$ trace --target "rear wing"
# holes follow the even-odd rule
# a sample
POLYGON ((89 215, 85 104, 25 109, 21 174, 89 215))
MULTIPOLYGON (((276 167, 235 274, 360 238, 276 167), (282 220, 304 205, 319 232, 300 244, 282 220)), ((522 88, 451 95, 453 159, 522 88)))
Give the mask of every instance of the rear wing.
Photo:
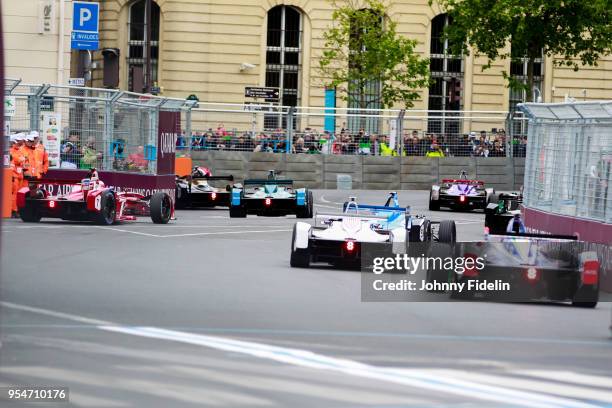
MULTIPOLYGON (((362 210, 382 211, 395 212, 400 212, 404 213, 410 211, 410 207, 395 207, 383 206, 369 205, 365 205, 357 204, 357 211, 362 210)), ((345 209, 349 213, 353 212, 354 211, 351 206, 345 209)))
POLYGON ((234 181, 234 177, 233 175, 230 175, 226 176, 191 176, 190 178, 193 180, 200 180, 200 179, 213 181, 217 180, 221 180, 234 181))
POLYGON ((547 234, 531 233, 511 233, 498 231, 498 232, 490 234, 489 237, 494 237, 499 236, 497 237, 524 238, 551 239, 554 240, 563 240, 578 241, 578 237, 574 235, 547 234))
POLYGON ((248 179, 243 181, 245 186, 250 185, 293 185, 293 180, 280 180, 274 179, 276 180, 260 179, 248 179))
POLYGON ((340 221, 349 218, 359 219, 363 221, 374 220, 383 221, 387 223, 388 217, 381 216, 377 216, 369 213, 361 214, 353 212, 349 213, 337 213, 327 212, 325 213, 315 213, 314 217, 315 225, 326 224, 329 220, 340 221))
POLYGON ((27 180, 29 183, 33 183, 39 185, 77 185, 82 183, 83 178, 75 178, 71 179, 65 178, 40 178, 42 179, 31 180, 27 180))
POLYGON ((480 180, 475 180, 455 179, 444 179, 443 178, 442 183, 457 184, 480 185, 484 185, 484 182, 480 180))

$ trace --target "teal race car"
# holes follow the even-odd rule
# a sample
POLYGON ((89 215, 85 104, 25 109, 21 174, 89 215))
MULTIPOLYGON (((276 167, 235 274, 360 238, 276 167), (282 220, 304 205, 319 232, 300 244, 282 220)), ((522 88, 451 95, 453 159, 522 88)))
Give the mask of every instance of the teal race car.
POLYGON ((230 218, 243 218, 250 214, 255 214, 261 216, 283 216, 291 214, 295 214, 298 218, 312 218, 313 214, 313 196, 312 192, 305 188, 294 188, 293 180, 277 179, 274 171, 270 171, 267 179, 246 179, 243 184, 236 184, 232 187, 230 206, 230 218))

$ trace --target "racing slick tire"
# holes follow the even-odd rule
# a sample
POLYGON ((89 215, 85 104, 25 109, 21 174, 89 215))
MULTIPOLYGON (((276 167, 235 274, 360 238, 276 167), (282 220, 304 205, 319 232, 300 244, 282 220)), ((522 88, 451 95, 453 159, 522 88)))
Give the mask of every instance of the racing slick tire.
POLYGON ((411 242, 425 242, 430 240, 431 233, 430 220, 426 220, 420 225, 412 225, 409 231, 408 240, 411 242))
POLYGON ((438 232, 438 242, 448 243, 452 243, 456 242, 456 226, 454 220, 444 220, 440 222, 438 232))
POLYGON ((28 205, 27 201, 25 206, 19 209, 19 215, 22 221, 28 223, 35 223, 39 222, 42 218, 37 208, 36 209, 33 205, 29 205, 28 205))
POLYGON ((440 205, 439 200, 432 200, 432 193, 430 190, 429 206, 429 210, 432 211, 439 211, 440 209, 440 205))
POLYGON ((297 218, 312 218, 313 216, 313 195, 311 191, 308 191, 307 194, 306 201, 306 205, 297 209, 296 214, 297 218))
POLYGON ((297 225, 294 225, 291 243, 291 247, 290 266, 300 268, 308 268, 310 265, 310 258, 311 254, 310 251, 310 247, 306 248, 295 248, 295 243, 297 232, 297 225))
POLYGON ((111 225, 115 223, 116 217, 116 200, 114 194, 108 190, 101 193, 100 210, 91 214, 94 222, 99 225, 111 225))
POLYGON ((241 205, 239 206, 230 206, 229 212, 230 214, 230 218, 246 218, 247 216, 247 212, 245 207, 241 205))
POLYGON ((184 209, 188 207, 188 203, 189 193, 187 189, 183 188, 177 187, 175 197, 176 197, 175 204, 175 208, 178 209, 184 209))
POLYGON ((170 197, 167 193, 161 192, 156 192, 151 198, 149 203, 150 209, 150 215, 153 222, 157 224, 167 224, 172 216, 172 202, 170 197))
POLYGON ((572 306, 576 307, 585 308, 595 308, 598 302, 598 287, 585 287, 583 286, 577 291, 572 300, 572 306))

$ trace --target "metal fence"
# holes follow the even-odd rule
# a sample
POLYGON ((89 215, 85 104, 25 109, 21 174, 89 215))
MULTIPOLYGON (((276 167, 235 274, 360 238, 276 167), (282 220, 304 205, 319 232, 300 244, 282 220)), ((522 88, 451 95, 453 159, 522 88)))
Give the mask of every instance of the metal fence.
POLYGON ((527 147, 524 194, 526 206, 548 212, 590 219, 612 223, 612 102, 602 103, 585 102, 580 103, 546 104, 523 104, 519 106, 529 119, 529 143, 527 147))
POLYGON ((74 169, 86 169, 95 167, 101 170, 118 170, 153 174, 157 171, 158 127, 159 113, 163 111, 180 111, 181 117, 186 116, 192 102, 183 100, 157 97, 113 90, 40 84, 24 84, 19 80, 5 80, 5 95, 14 100, 15 110, 5 117, 12 133, 37 130, 49 154, 50 167, 56 167, 74 169))
POLYGON ((12 131, 39 130, 49 145, 53 162, 64 167, 112 169, 152 173, 156 170, 155 156, 159 111, 178 111, 176 129, 180 129, 175 146, 179 155, 189 155, 191 151, 222 150, 309 154, 452 157, 525 157, 527 119, 520 113, 509 114, 502 111, 459 111, 393 110, 279 106, 265 103, 247 104, 207 103, 103 89, 35 84, 24 84, 18 80, 5 80, 5 95, 15 97, 16 110, 8 119, 12 131))
POLYGON ((524 157, 526 138, 524 131, 525 118, 520 115, 510 115, 506 112, 494 111, 452 112, 388 110, 359 110, 344 108, 284 107, 263 104, 257 105, 199 103, 191 112, 191 132, 184 132, 179 138, 177 147, 186 154, 191 150, 225 150, 320 154, 404 156, 465 157, 524 157), (367 123, 371 124, 376 119, 378 132, 367 132, 367 123), (271 122, 279 126, 270 128, 271 122), (516 134, 505 129, 517 130, 516 134))

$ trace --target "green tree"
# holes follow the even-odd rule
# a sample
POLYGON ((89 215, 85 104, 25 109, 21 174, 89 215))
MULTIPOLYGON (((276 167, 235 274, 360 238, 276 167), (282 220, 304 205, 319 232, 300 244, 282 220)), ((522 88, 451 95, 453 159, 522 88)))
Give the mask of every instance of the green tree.
POLYGON ((489 68, 494 60, 510 58, 512 62, 519 62, 524 58, 528 60, 527 83, 523 84, 514 79, 505 71, 503 76, 508 80, 509 86, 515 89, 526 89, 527 100, 531 102, 534 83, 534 62, 544 54, 554 58, 554 65, 572 67, 577 72, 581 66, 596 66, 599 58, 610 54, 612 39, 612 9, 610 0, 437 0, 443 10, 448 13, 452 21, 445 32, 454 54, 468 54, 470 46, 477 54, 488 57, 488 63, 483 69, 489 68), (511 52, 505 47, 511 42, 511 52))
POLYGON ((395 22, 387 18, 387 7, 382 0, 329 0, 334 10, 332 17, 333 23, 323 35, 324 43, 324 50, 319 61, 319 73, 325 85, 337 89, 340 98, 349 102, 349 106, 356 105, 364 109, 373 105, 388 108, 399 102, 404 102, 407 108, 413 106, 413 101, 419 97, 418 89, 429 86, 429 61, 418 56, 415 51, 417 42, 397 35, 395 22), (368 88, 378 82, 380 90, 377 95, 368 94, 368 88))

